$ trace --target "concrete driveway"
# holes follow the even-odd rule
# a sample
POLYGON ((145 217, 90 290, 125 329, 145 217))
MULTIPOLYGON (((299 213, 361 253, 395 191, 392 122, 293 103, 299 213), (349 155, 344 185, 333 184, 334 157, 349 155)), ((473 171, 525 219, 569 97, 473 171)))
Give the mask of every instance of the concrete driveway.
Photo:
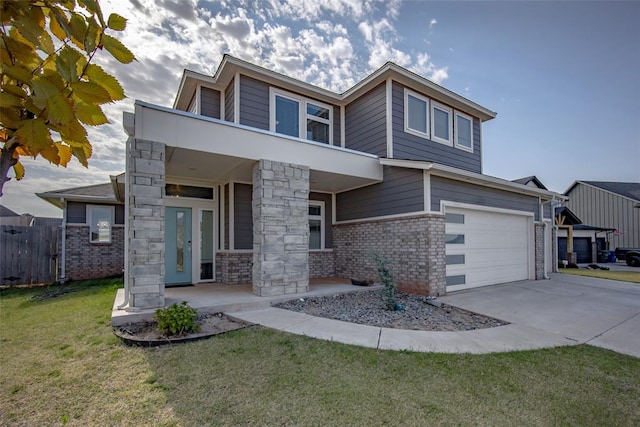
POLYGON ((585 343, 640 357, 640 284, 575 276, 567 274, 551 274, 551 280, 525 281, 479 288, 455 292, 439 299, 444 302, 462 308, 547 332, 561 335, 578 343, 585 343))

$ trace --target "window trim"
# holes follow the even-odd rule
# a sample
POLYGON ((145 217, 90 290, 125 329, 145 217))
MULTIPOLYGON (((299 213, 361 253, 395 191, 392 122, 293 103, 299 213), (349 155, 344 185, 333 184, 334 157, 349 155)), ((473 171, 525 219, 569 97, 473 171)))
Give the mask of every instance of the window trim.
POLYGON ((410 90, 404 87, 404 128, 405 132, 411 134, 424 138, 430 139, 430 132, 431 116, 430 112, 431 106, 430 99, 424 96, 410 90), (426 106, 426 133, 409 127, 409 96, 425 102, 426 106))
POLYGON ((453 146, 453 109, 443 104, 441 104, 436 101, 432 100, 431 103, 431 120, 432 124, 431 131, 431 140, 436 142, 450 146, 453 146), (448 118, 447 122, 449 139, 445 139, 435 135, 435 109, 448 113, 448 118))
MULTIPOLYGON (((321 235, 320 242, 320 248, 314 249, 309 248, 309 251, 320 251, 325 249, 325 218, 324 220, 325 212, 325 202, 323 201, 309 200, 308 205, 311 206, 320 206, 320 215, 308 215, 308 222, 313 219, 314 220, 320 220, 320 231, 321 235)), ((312 240, 309 237, 309 247, 312 240)))
POLYGON ((456 110, 454 114, 455 119, 455 147, 459 149, 473 153, 474 151, 474 144, 473 117, 461 112, 456 110), (465 119, 469 120, 470 124, 471 147, 464 146, 459 143, 459 132, 458 117, 461 117, 465 119))
POLYGON ((307 119, 328 125, 328 135, 329 139, 326 144, 333 145, 334 120, 333 119, 333 106, 313 99, 311 99, 272 87, 270 87, 269 127, 270 131, 279 135, 291 136, 290 135, 282 134, 276 132, 276 95, 287 99, 298 102, 298 117, 299 121, 298 125, 299 133, 298 138, 308 141, 325 144, 325 142, 307 139, 307 119), (320 117, 308 114, 307 108, 308 104, 327 109, 329 113, 329 118, 325 119, 320 117))
POLYGON ((113 229, 115 225, 115 206, 111 205, 91 204, 86 204, 86 223, 89 228, 89 244, 111 244, 113 240, 113 229), (92 208, 108 208, 110 212, 109 227, 109 240, 107 241, 92 240, 91 234, 93 218, 92 213, 92 208))

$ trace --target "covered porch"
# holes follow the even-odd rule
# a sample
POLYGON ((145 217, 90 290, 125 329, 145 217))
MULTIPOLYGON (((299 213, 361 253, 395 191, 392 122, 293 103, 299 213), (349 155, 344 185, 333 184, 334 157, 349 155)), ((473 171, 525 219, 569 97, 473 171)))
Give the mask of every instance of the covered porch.
MULTIPOLYGON (((185 301, 201 313, 227 313, 270 306, 293 299, 333 295, 341 293, 365 291, 382 287, 378 284, 366 287, 352 285, 349 279, 331 278, 309 279, 309 291, 304 293, 261 297, 253 294, 251 283, 231 285, 222 283, 202 283, 190 286, 170 287, 165 288, 165 307, 185 301)), ((126 311, 117 308, 124 302, 124 289, 118 289, 113 306, 111 323, 115 327, 137 322, 152 321, 156 309, 149 309, 137 311, 126 311)))

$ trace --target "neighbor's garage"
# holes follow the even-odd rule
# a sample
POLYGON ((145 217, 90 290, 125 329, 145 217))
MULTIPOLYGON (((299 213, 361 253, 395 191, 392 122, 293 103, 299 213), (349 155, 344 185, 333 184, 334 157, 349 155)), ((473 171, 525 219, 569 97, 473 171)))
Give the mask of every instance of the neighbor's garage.
POLYGON ((446 207, 445 213, 446 271, 447 291, 450 291, 529 279, 529 273, 533 255, 533 216, 479 209, 446 207))

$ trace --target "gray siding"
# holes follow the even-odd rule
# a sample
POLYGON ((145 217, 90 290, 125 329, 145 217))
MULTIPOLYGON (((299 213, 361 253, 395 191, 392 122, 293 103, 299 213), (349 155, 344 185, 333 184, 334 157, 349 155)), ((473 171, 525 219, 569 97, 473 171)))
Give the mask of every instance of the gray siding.
POLYGON ((230 231, 229 223, 230 223, 229 192, 230 185, 225 183, 224 188, 224 232, 225 230, 224 236, 224 240, 223 249, 230 250, 229 237, 229 229, 230 231))
POLYGON ((201 87, 200 93, 201 101, 201 109, 200 114, 210 117, 216 118, 220 119, 220 92, 216 90, 208 88, 201 87))
POLYGON ((332 218, 332 194, 309 192, 309 200, 320 201, 324 201, 324 214, 325 236, 325 249, 333 248, 333 241, 332 218))
POLYGON ((337 194, 336 199, 336 221, 342 221, 368 218, 387 215, 424 211, 424 183, 422 170, 400 168, 384 166, 384 181, 377 184, 337 194))
POLYGON ((249 126, 265 130, 269 130, 269 85, 265 83, 249 77, 240 76, 240 124, 249 126))
MULTIPOLYGON (((96 204, 94 203, 74 202, 70 201, 67 204, 67 223, 72 224, 86 224, 87 219, 86 216, 86 208, 87 204, 96 204)), ((115 224, 121 225, 124 224, 124 205, 120 204, 114 204, 115 210, 115 224)))
POLYGON ((253 228, 252 205, 252 185, 235 183, 234 186, 234 235, 235 249, 253 249, 253 228))
POLYGON ((571 197, 565 205, 579 217, 583 224, 608 228, 614 228, 620 231, 619 236, 614 233, 609 235, 610 249, 618 247, 625 247, 640 248, 640 208, 633 208, 639 203, 607 191, 584 184, 578 183, 567 196, 571 197))
POLYGON ((234 80, 233 78, 225 90, 225 115, 224 120, 232 122, 234 121, 234 80))
POLYGON ((539 218, 539 209, 538 198, 481 186, 440 177, 431 176, 431 209, 439 212, 441 200, 491 207, 529 212, 534 214, 537 221, 539 218))
POLYGON ((393 158, 400 159, 431 161, 442 164, 478 173, 481 173, 481 153, 480 130, 480 122, 478 118, 473 118, 474 152, 472 153, 408 133, 404 132, 404 87, 394 81, 392 93, 393 139, 393 158))
POLYGON ((333 124, 332 122, 333 130, 333 146, 341 146, 341 126, 340 107, 334 105, 333 112, 333 124))
POLYGON ((346 106, 345 111, 345 144, 346 148, 369 153, 377 155, 382 157, 386 157, 387 150, 386 137, 386 95, 385 84, 383 83, 357 99, 346 106))

